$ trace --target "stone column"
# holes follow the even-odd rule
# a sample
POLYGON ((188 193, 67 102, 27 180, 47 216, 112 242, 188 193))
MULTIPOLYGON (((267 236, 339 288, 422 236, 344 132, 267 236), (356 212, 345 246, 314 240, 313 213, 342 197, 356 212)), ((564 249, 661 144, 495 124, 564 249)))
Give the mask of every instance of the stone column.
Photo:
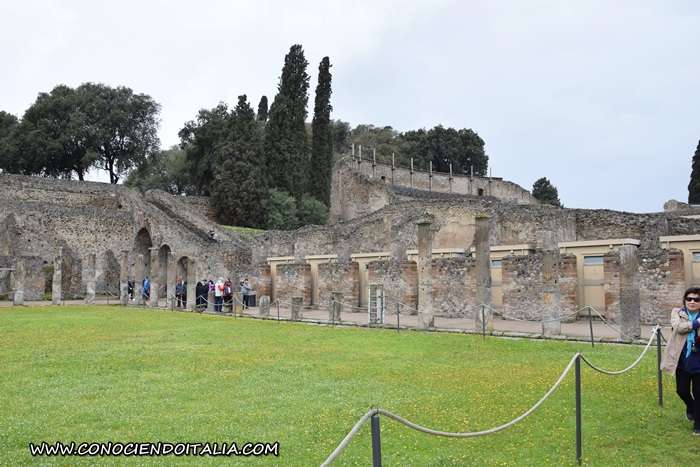
POLYGON ((433 300, 432 275, 432 224, 433 220, 432 216, 427 215, 417 222, 417 236, 418 252, 417 263, 418 285, 418 310, 417 327, 420 329, 426 329, 434 326, 433 300))
POLYGON ((54 258, 54 267, 52 285, 52 304, 57 305, 61 304, 62 298, 62 267, 63 263, 62 258, 63 248, 59 247, 54 258))
MULTIPOLYGON (((166 307, 170 307, 175 300, 175 290, 177 279, 177 263, 175 260, 176 256, 174 252, 169 252, 167 260, 166 283, 166 307)), ((187 277, 182 277, 181 279, 183 282, 187 280, 187 277)))
POLYGON ((477 307, 475 318, 475 326, 477 331, 482 331, 482 308, 486 330, 490 332, 493 331, 493 326, 491 304, 491 286, 490 231, 491 228, 489 216, 477 215, 475 218, 475 232, 474 236, 475 256, 476 297, 477 307))
POLYGON ((297 296, 293 297, 292 296, 291 313, 291 320, 300 320, 302 317, 302 313, 303 297, 297 296))
POLYGON ((187 309, 194 311, 196 311, 196 288, 197 278, 195 268, 195 261, 187 257, 186 263, 187 273, 187 285, 186 289, 187 299, 187 309))
POLYGON ((266 295, 264 295, 260 297, 259 301, 258 316, 264 317, 268 317, 270 313, 270 297, 266 295))
POLYGON ((150 270, 149 274, 150 286, 150 293, 148 306, 157 307, 158 305, 159 290, 160 286, 159 282, 160 276, 160 266, 159 247, 150 247, 150 270))
POLYGON ((329 303, 329 321, 336 322, 340 322, 342 314, 342 309, 344 297, 343 292, 333 291, 331 294, 331 300, 329 303))
POLYGON ((544 336, 549 337, 561 334, 561 294, 559 286, 559 255, 558 244, 555 233, 550 230, 544 230, 539 232, 539 243, 538 247, 542 249, 543 253, 542 262, 542 270, 543 292, 542 331, 544 336))
POLYGON ((633 245, 624 245, 619 248, 620 266, 620 315, 621 339, 624 341, 631 341, 640 337, 641 333, 640 318, 640 284, 638 268, 639 264, 637 253, 637 247, 633 245))
POLYGON ((92 306, 95 302, 96 271, 96 255, 93 253, 89 253, 86 258, 85 271, 86 290, 85 299, 85 303, 92 306))
POLYGON ((143 254, 136 254, 135 257, 134 288, 133 286, 134 301, 136 305, 141 306, 144 304, 143 295, 143 283, 145 271, 144 256, 143 254))
POLYGON ((127 305, 129 300, 128 291, 129 264, 129 250, 122 250, 120 260, 120 302, 123 306, 127 305))
POLYGON ((213 312, 214 310, 214 305, 215 295, 214 291, 208 289, 207 298, 206 310, 209 312, 213 312))
POLYGON ((15 264, 13 273, 12 273, 14 285, 13 304, 15 306, 20 306, 24 305, 25 272, 25 263, 23 259, 17 258, 15 264))

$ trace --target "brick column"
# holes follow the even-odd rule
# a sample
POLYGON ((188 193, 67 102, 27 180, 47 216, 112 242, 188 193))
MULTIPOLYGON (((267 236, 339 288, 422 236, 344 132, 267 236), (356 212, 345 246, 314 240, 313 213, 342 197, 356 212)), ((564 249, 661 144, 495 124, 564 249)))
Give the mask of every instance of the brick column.
POLYGON ((418 248, 417 267, 418 277, 418 313, 417 326, 420 330, 434 327, 433 302, 432 271, 432 217, 426 216, 417 222, 418 248))
POLYGON ((150 296, 148 305, 152 307, 156 307, 158 306, 160 270, 159 247, 153 247, 149 249, 150 251, 150 271, 149 275, 150 283, 150 296))
POLYGON ((542 263, 542 276, 543 298, 542 303, 543 307, 542 314, 542 327, 543 335, 549 337, 561 334, 561 294, 559 286, 559 256, 558 245, 554 231, 539 231, 539 247, 543 250, 542 263))
POLYGON ((270 313, 270 297, 266 295, 264 295, 259 298, 259 301, 258 316, 264 317, 268 317, 270 313))
POLYGON ((329 303, 329 321, 336 322, 340 322, 342 314, 342 303, 344 299, 343 292, 333 291, 331 294, 331 299, 329 303))
POLYGON ((89 253, 86 258, 85 272, 86 290, 85 299, 85 303, 92 306, 95 302, 96 271, 96 255, 93 253, 89 253))
MULTIPOLYGON (((170 307, 174 303, 175 299, 175 290, 177 278, 177 266, 176 257, 175 253, 171 251, 168 255, 167 259, 166 280, 166 307, 170 307)), ((184 282, 187 278, 185 277, 180 278, 184 282)))
POLYGON ((187 285, 186 290, 187 298, 187 309, 194 311, 196 311, 196 289, 197 277, 195 269, 195 261, 187 257, 186 262, 186 269, 187 285))
POLYGON ((52 304, 57 305, 61 304, 62 298, 62 276, 63 256, 62 258, 63 248, 59 247, 54 258, 54 266, 52 286, 52 304))
POLYGON ((490 259, 490 219, 488 216, 478 215, 475 218, 475 232, 474 236, 475 254, 476 297, 477 307, 475 315, 475 326, 477 330, 482 330, 482 317, 481 306, 483 305, 485 325, 488 332, 493 330, 492 312, 490 308, 491 304, 491 282, 490 259))
POLYGON ((14 285, 13 304, 15 306, 20 306, 24 305, 24 299, 25 277, 26 276, 25 269, 25 263, 23 259, 17 258, 15 263, 14 270, 12 273, 14 285))
POLYGON ((133 286, 134 301, 136 305, 141 306, 144 304, 143 295, 143 282, 145 273, 144 254, 136 254, 135 257, 134 288, 133 286))
POLYGON ((128 290, 129 254, 129 250, 122 250, 120 260, 120 301, 121 305, 127 305, 129 297, 128 296, 128 290))
POLYGON ((619 299, 620 313, 621 339, 624 341, 631 341, 640 337, 641 333, 640 318, 640 293, 639 264, 637 253, 637 247, 633 245, 624 245, 619 247, 619 256, 620 292, 619 299))

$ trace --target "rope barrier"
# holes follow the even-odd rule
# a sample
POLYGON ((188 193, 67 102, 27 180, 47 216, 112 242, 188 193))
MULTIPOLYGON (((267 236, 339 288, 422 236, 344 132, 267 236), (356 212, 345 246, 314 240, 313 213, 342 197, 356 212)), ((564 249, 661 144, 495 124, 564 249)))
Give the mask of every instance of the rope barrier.
POLYGON ((324 462, 321 466, 323 467, 327 466, 340 455, 360 429, 373 415, 381 414, 386 416, 415 430, 428 434, 447 437, 464 438, 477 437, 492 434, 506 429, 521 421, 538 409, 553 393, 560 385, 575 363, 576 359, 582 354, 577 353, 572 358, 564 370, 556 381, 544 395, 541 399, 536 402, 533 406, 516 418, 504 424, 485 430, 474 432, 449 432, 431 429, 410 421, 398 415, 380 408, 376 408, 369 411, 360 419, 336 448, 324 462))
POLYGON ((609 375, 619 375, 631 370, 640 362, 650 347, 652 343, 657 332, 659 332, 660 327, 657 324, 653 329, 649 340, 645 347, 639 356, 631 365, 624 369, 615 371, 613 370, 608 370, 598 367, 593 364, 581 353, 581 358, 588 366, 597 371, 609 375))

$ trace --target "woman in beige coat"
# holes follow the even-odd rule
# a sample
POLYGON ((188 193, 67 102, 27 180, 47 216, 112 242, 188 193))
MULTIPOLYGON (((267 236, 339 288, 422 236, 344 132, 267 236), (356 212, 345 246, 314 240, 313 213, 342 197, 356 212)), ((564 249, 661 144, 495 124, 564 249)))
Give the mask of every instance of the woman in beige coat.
POLYGON ((686 417, 694 423, 693 433, 700 436, 700 340, 698 331, 700 327, 700 288, 694 287, 686 290, 684 294, 684 308, 674 308, 671 313, 671 322, 672 334, 668 342, 662 366, 663 370, 676 376, 676 392, 686 405, 686 417))

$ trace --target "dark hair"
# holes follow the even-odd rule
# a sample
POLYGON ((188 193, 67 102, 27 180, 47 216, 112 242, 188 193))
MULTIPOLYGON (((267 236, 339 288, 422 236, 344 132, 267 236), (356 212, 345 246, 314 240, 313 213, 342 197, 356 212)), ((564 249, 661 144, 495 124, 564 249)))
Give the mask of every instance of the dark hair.
POLYGON ((686 289, 683 296, 683 304, 684 306, 688 295, 690 294, 694 294, 700 296, 700 287, 691 287, 687 289, 686 289))

